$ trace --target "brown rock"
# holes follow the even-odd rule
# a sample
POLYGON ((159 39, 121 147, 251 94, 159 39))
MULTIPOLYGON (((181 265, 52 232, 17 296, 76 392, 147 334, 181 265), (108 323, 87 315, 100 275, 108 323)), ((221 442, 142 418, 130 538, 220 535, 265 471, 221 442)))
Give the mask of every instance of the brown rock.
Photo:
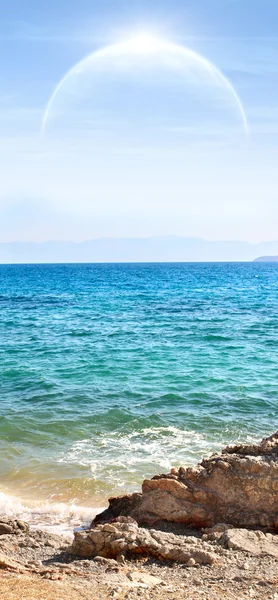
POLYGON ((205 534, 220 533, 222 533, 221 534, 230 529, 231 529, 235 528, 230 524, 220 523, 218 523, 211 528, 207 528, 203 530, 205 534))
POLYGON ((90 538, 89 537, 84 535, 83 532, 75 532, 74 536, 75 534, 74 544, 72 545, 71 552, 77 556, 81 556, 84 558, 93 558, 91 557, 103 556, 100 554, 97 553, 99 552, 94 552, 95 549, 90 538))
POLYGON ((134 494, 122 496, 114 498, 109 498, 109 508, 104 511, 95 517, 94 521, 92 522, 91 527, 94 527, 95 525, 111 521, 118 517, 130 517, 132 512, 136 509, 137 505, 140 503, 142 495, 139 493, 134 493, 134 494))
POLYGON ((272 436, 263 440, 259 445, 241 445, 227 448, 220 454, 215 454, 204 460, 195 468, 180 468, 177 475, 172 472, 167 475, 161 475, 143 482, 142 493, 110 499, 109 509, 97 517, 94 523, 109 521, 121 515, 131 517, 141 525, 151 526, 158 522, 174 522, 197 527, 212 527, 218 523, 228 523, 239 528, 263 528, 269 531, 278 531, 278 432, 272 436))
POLYGON ((5 523, 0 523, 0 535, 5 535, 14 533, 13 532, 13 528, 12 526, 5 523))

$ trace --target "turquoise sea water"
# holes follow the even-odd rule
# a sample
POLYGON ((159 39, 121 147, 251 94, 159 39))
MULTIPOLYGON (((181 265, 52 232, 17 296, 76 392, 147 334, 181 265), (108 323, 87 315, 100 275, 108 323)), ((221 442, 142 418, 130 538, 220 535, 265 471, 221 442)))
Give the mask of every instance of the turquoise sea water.
POLYGON ((278 429, 278 264, 238 264, 17 265, 0 267, 0 359, 1 381, 0 417, 0 491, 2 498, 13 497, 25 502, 73 503, 84 506, 103 506, 106 496, 139 489, 143 478, 168 470, 174 465, 195 463, 205 455, 235 441, 256 440, 278 429))

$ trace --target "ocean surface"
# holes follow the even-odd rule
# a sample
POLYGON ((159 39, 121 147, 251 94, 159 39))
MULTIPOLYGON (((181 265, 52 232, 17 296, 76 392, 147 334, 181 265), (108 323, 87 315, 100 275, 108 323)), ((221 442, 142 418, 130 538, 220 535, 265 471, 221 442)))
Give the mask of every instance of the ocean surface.
POLYGON ((138 490, 143 479, 168 470, 173 466, 192 464, 229 443, 258 440, 278 429, 278 264, 248 263, 218 264, 186 264, 0 265, 0 360, 1 382, 0 413, 0 511, 21 515, 38 527, 43 520, 47 527, 68 527, 90 519, 94 511, 106 506, 108 496, 138 490))

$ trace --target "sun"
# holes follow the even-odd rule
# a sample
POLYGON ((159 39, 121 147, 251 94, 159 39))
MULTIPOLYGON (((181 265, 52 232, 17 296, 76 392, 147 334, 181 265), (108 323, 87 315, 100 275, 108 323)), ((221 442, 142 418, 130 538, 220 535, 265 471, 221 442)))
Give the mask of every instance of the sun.
POLYGON ((141 33, 131 38, 127 41, 127 45, 130 51, 136 54, 149 54, 157 52, 161 47, 162 43, 160 39, 150 34, 145 33, 141 33))

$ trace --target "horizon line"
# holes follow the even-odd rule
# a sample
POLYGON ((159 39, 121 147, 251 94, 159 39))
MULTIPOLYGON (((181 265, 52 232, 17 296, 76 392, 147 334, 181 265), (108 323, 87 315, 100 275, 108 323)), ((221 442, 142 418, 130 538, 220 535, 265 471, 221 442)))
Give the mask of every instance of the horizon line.
POLYGON ((9 244, 51 244, 72 244, 77 245, 102 241, 143 241, 165 239, 171 238, 184 240, 197 241, 202 241, 208 243, 232 243, 254 245, 278 243, 278 240, 273 239, 269 240, 252 241, 235 239, 209 239, 197 236, 187 236, 172 234, 159 234, 161 235, 139 236, 126 237, 124 236, 115 237, 111 236, 105 236, 94 238, 89 238, 77 241, 69 239, 65 240, 55 239, 49 239, 37 241, 35 240, 14 240, 4 241, 0 240, 0 245, 9 244))

